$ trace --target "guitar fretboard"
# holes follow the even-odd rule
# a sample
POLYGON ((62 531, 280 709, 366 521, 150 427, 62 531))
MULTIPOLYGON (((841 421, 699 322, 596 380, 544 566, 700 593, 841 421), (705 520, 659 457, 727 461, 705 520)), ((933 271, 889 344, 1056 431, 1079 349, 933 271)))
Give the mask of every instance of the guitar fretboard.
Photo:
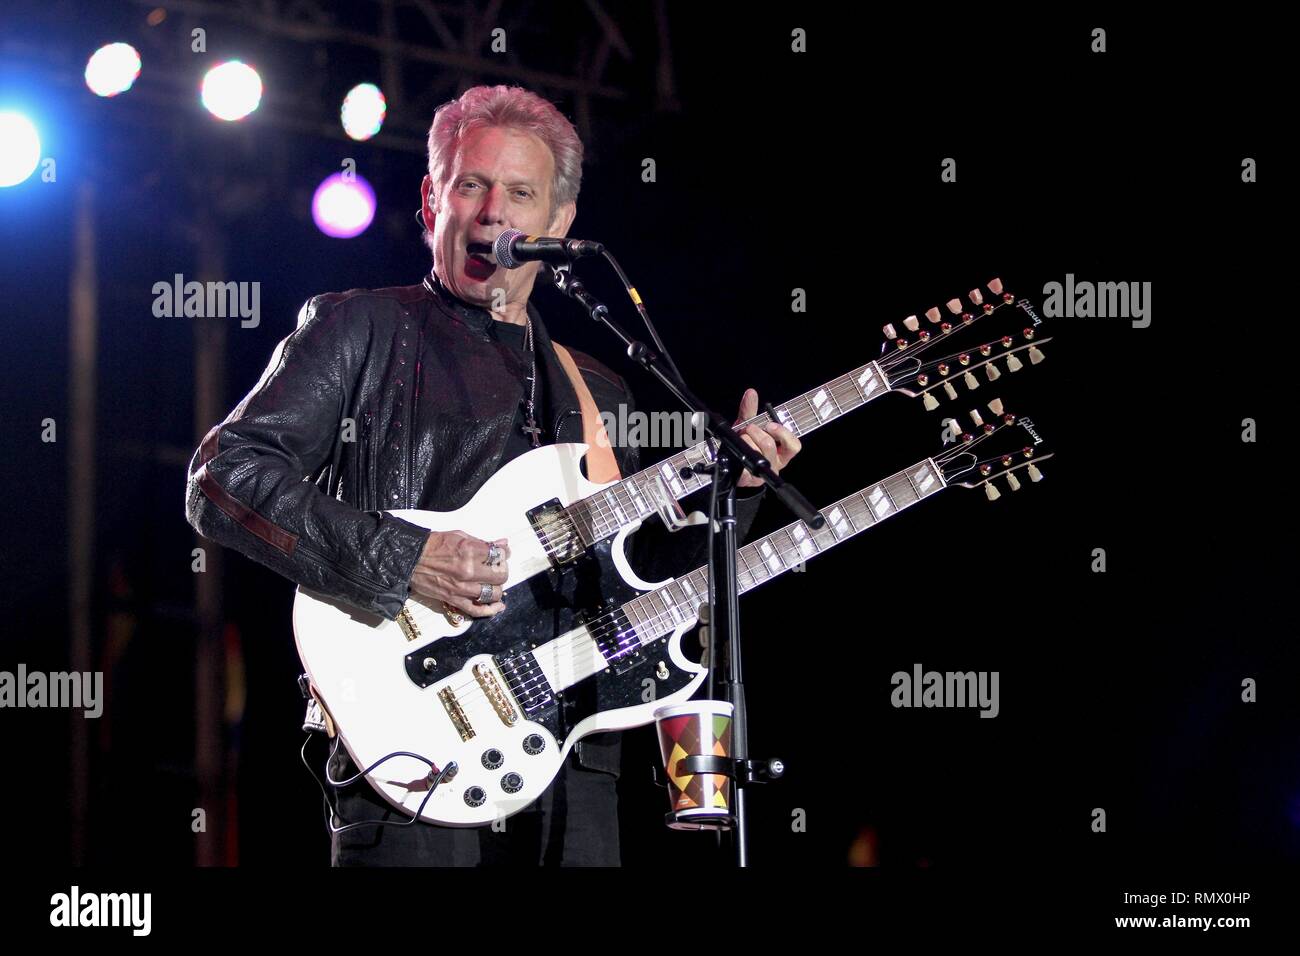
MULTIPOLYGON (((711 476, 694 474, 682 478, 682 470, 713 461, 707 442, 701 442, 653 466, 626 478, 603 491, 573 503, 566 510, 587 547, 615 533, 630 522, 644 519, 657 512, 658 487, 661 482, 670 497, 677 500, 710 484, 711 476)), ((889 382, 876 363, 872 362, 778 406, 773 406, 777 421, 788 428, 798 437, 805 436, 819 427, 889 392, 889 382)), ((764 426, 773 419, 764 412, 740 424, 764 426)))
MULTIPOLYGON (((741 594, 781 574, 801 567, 810 558, 832 548, 946 487, 941 472, 928 458, 822 510, 825 526, 816 532, 800 520, 737 550, 737 568, 741 594)), ((708 568, 702 567, 651 592, 641 595, 619 608, 631 628, 617 635, 619 655, 664 636, 680 625, 697 621, 699 606, 708 600, 708 568)))

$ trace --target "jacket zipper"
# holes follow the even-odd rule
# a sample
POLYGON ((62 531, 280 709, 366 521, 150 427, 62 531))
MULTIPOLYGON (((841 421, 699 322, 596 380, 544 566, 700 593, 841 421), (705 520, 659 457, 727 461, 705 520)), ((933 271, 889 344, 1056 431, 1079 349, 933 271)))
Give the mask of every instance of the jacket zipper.
POLYGON ((366 409, 363 419, 361 439, 361 448, 364 454, 363 473, 366 479, 366 499, 361 505, 361 510, 376 510, 377 489, 375 478, 375 464, 373 452, 371 448, 370 437, 373 414, 371 410, 366 409))
POLYGON ((354 498, 358 506, 364 505, 362 498, 364 493, 361 484, 362 468, 363 446, 359 445, 354 452, 350 478, 351 485, 348 491, 354 498))
POLYGON ((414 508, 413 464, 416 428, 415 418, 419 407, 419 390, 421 379, 421 363, 419 357, 422 353, 422 342, 423 334, 422 329, 417 336, 417 343, 414 380, 408 393, 410 397, 410 408, 408 418, 408 427, 405 444, 405 470, 406 506, 409 510, 414 508))
POLYGON ((560 413, 557 416, 553 431, 557 444, 560 443, 560 430, 563 420, 567 417, 576 415, 581 416, 581 410, 570 410, 560 413))

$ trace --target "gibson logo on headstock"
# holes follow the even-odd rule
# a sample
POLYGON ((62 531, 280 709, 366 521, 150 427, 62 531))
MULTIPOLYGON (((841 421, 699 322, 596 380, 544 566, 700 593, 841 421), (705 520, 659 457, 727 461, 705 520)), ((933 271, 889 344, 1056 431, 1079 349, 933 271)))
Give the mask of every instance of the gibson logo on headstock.
POLYGON ((1028 299, 1022 299, 1017 301, 1017 306, 1026 312, 1031 319, 1035 327, 1041 325, 1042 321, 1033 308, 1028 299))
POLYGON ((1034 445, 1041 444, 1043 440, 1034 429, 1032 420, 1028 418, 1020 418, 1016 423, 1024 428, 1034 440, 1034 445))

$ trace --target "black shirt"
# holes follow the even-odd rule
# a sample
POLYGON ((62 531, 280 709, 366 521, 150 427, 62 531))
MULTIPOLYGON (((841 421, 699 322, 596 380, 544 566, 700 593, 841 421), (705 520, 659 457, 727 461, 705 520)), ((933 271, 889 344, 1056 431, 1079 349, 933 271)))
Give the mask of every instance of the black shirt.
MULTIPOLYGON (((534 449, 531 436, 523 431, 526 421, 526 406, 531 390, 531 384, 527 377, 533 374, 533 357, 526 344, 527 328, 495 319, 489 327, 489 335, 509 352, 510 360, 519 367, 520 391, 519 405, 501 460, 501 465, 534 449)), ((543 407, 544 376, 538 375, 538 384, 535 401, 535 415, 537 426, 543 429, 538 436, 539 443, 546 444, 554 440, 544 422, 543 407)))

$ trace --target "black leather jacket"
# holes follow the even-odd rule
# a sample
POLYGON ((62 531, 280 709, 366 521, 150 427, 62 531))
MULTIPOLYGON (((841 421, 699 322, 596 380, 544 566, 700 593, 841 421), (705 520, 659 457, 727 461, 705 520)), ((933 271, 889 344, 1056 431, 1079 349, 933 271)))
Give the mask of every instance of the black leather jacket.
MULTIPOLYGON (((393 509, 452 510, 466 504, 497 469, 518 407, 521 381, 503 346, 488 335, 491 314, 453 298, 427 277, 421 285, 320 295, 303 305, 296 328, 277 347, 258 383, 225 420, 209 430, 189 465, 187 519, 203 536, 240 551, 293 581, 391 620, 409 596, 409 582, 429 531, 382 512, 393 509)), ((631 562, 649 581, 690 570, 706 561, 705 535, 694 528, 671 536, 656 517, 632 537, 631 562)), ((530 302, 550 440, 581 442, 584 432, 577 397, 553 351, 545 326, 530 302)), ((599 409, 616 414, 620 403, 632 410, 633 398, 623 379, 590 357, 570 349, 599 409)), ((578 762, 595 769, 618 773, 617 734, 598 734, 578 743, 578 762)), ((624 476, 641 469, 637 448, 614 445, 615 457, 624 476)), ((738 500, 738 530, 746 534, 762 495, 738 500)))

